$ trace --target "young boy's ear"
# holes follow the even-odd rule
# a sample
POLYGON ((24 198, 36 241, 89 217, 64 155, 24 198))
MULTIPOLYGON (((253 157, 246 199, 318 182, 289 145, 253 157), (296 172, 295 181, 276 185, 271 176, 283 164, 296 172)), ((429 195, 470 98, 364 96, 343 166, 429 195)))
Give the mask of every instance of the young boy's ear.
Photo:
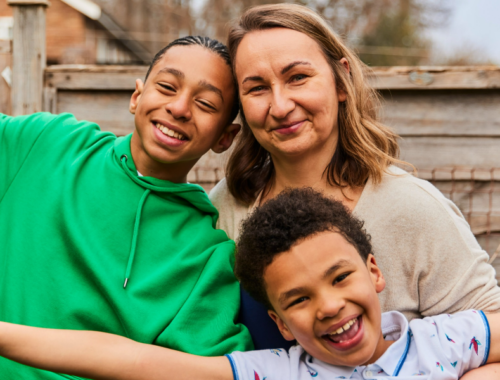
POLYGON ((230 148, 235 138, 241 129, 240 124, 231 124, 225 128, 220 137, 212 147, 211 149, 216 153, 222 153, 230 148))
POLYGON ((140 98, 143 92, 144 87, 144 83, 140 79, 136 79, 136 87, 134 92, 131 97, 129 105, 129 111, 131 114, 135 114, 140 98))
POLYGON ((271 317, 278 327, 278 328, 285 340, 292 341, 296 339, 283 321, 277 314, 277 313, 271 310, 268 310, 268 313, 270 317, 271 317))
POLYGON ((376 291, 379 293, 383 291, 386 285, 385 279, 379 267, 377 266, 375 258, 371 253, 368 257, 366 264, 376 291))

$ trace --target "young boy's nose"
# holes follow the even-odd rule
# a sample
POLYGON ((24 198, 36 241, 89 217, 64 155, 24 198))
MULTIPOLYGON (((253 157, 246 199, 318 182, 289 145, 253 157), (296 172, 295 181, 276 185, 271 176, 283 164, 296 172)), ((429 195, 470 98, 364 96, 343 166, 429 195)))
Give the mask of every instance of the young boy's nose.
POLYGON ((322 320, 326 318, 332 318, 337 316, 340 311, 344 308, 345 304, 345 300, 342 298, 334 296, 329 293, 324 295, 318 300, 318 304, 316 313, 316 317, 318 320, 322 320))
POLYGON ((190 120, 192 115, 191 116, 191 111, 190 102, 188 96, 179 95, 168 102, 165 106, 167 112, 171 114, 176 120, 180 119, 184 121, 186 120, 190 120))

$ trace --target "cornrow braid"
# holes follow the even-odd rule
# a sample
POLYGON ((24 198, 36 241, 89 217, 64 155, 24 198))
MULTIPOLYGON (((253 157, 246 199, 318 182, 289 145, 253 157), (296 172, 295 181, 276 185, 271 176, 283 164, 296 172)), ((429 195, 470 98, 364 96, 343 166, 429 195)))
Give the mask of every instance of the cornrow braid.
MULTIPOLYGON (((204 47, 220 56, 232 71, 231 60, 227 46, 217 40, 204 36, 187 36, 176 39, 163 48, 155 55, 147 72, 145 78, 146 81, 155 65, 171 47, 178 46, 187 46, 196 45, 204 47)), ((238 91, 235 90, 235 96, 230 117, 230 121, 234 120, 238 114, 239 110, 239 100, 238 91)), ((236 89, 236 82, 233 80, 236 89)))

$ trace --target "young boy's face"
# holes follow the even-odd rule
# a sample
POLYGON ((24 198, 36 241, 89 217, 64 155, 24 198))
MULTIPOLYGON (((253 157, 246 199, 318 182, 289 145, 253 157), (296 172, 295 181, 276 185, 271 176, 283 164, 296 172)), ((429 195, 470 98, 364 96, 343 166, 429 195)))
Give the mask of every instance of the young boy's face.
POLYGON ((377 295, 385 286, 385 281, 371 254, 365 263, 355 248, 338 233, 328 231, 314 235, 295 245, 288 251, 277 256, 264 272, 264 278, 269 299, 274 309, 270 313, 286 340, 295 339, 309 354, 318 359, 334 365, 355 366, 373 362, 383 353, 390 343, 385 341, 381 333, 381 310, 377 295))
POLYGON ((145 175, 152 175, 150 171, 157 172, 174 170, 172 163, 185 175, 198 159, 211 148, 220 153, 231 145, 232 139, 239 129, 239 125, 231 125, 229 120, 234 98, 235 91, 230 68, 222 58, 215 53, 201 46, 190 46, 174 46, 168 50, 153 68, 145 84, 138 80, 136 88, 130 103, 130 111, 135 114, 136 131, 132 138, 131 146, 135 164, 140 172, 146 171, 145 175))

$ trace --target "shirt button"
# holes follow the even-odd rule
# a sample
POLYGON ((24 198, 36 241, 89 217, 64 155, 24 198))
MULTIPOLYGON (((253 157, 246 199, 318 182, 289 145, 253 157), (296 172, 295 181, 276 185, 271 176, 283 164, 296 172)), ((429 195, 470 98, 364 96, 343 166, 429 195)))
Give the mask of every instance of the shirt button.
POLYGON ((369 370, 368 370, 364 372, 364 375, 367 377, 371 377, 373 376, 373 372, 369 370))

